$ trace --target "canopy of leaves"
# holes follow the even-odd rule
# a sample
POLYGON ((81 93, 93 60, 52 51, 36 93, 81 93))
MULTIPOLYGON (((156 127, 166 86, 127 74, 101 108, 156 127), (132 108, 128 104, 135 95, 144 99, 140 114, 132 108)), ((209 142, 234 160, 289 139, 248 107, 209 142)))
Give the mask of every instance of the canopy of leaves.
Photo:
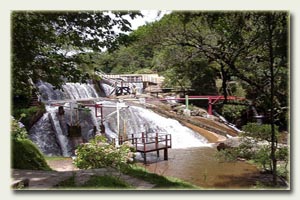
POLYGON ((57 12, 27 11, 15 11, 11 13, 12 25, 12 56, 13 96, 15 98, 27 97, 31 95, 30 80, 34 83, 39 80, 46 81, 59 88, 64 81, 69 81, 73 82, 84 81, 88 76, 77 66, 87 61, 77 54, 81 52, 100 51, 105 48, 113 48, 122 41, 115 39, 122 34, 114 31, 118 29, 123 32, 129 32, 131 26, 129 22, 124 16, 128 15, 133 18, 140 14, 137 12, 99 12, 85 11, 79 12, 69 11, 57 12))
POLYGON ((142 68, 148 68, 165 76, 165 86, 170 87, 193 88, 198 95, 213 94, 233 95, 241 94, 250 100, 260 113, 268 117, 270 113, 271 104, 270 97, 271 78, 270 67, 270 51, 272 51, 274 70, 273 78, 275 95, 274 99, 278 121, 285 121, 281 126, 286 127, 286 115, 289 95, 288 84, 289 65, 288 60, 288 24, 289 16, 287 12, 246 12, 174 12, 165 16, 159 21, 141 27, 129 35, 131 44, 124 46, 117 51, 103 55, 99 61, 99 68, 109 73, 125 73, 134 72, 142 68), (229 89, 234 81, 240 92, 230 93, 229 89), (222 80, 219 91, 216 85, 216 80, 222 80))

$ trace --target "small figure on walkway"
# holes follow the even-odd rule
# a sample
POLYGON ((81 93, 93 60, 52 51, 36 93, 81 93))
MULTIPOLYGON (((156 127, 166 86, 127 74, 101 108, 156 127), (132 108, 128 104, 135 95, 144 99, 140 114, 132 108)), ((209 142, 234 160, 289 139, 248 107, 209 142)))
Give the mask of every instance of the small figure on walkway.
POLYGON ((132 90, 132 94, 134 98, 136 98, 136 94, 137 90, 135 85, 133 85, 132 90))

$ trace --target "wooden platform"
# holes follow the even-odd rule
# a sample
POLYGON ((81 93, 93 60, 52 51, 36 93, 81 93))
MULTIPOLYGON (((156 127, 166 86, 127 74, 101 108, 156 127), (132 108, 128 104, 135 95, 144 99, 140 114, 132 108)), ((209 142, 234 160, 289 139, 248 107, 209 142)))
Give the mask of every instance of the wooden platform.
POLYGON ((168 148, 172 147, 171 135, 169 134, 160 134, 156 133, 152 134, 146 133, 142 133, 140 137, 134 137, 133 133, 130 138, 126 138, 125 141, 121 136, 119 139, 119 144, 121 144, 126 141, 130 142, 135 146, 136 152, 139 152, 143 154, 144 160, 144 164, 147 164, 147 158, 146 154, 150 152, 157 152, 157 157, 159 157, 159 152, 160 150, 164 150, 164 160, 168 160, 168 148))

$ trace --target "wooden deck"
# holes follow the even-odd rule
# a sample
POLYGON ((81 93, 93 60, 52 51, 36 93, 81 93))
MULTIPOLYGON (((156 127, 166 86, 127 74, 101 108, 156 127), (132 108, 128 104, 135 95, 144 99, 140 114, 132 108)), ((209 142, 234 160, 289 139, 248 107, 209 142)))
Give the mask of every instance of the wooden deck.
POLYGON ((171 135, 169 134, 160 134, 156 133, 152 134, 146 133, 147 134, 142 133, 140 137, 135 137, 133 133, 130 138, 123 139, 121 136, 119 139, 119 144, 121 144, 126 141, 130 142, 135 146, 136 152, 139 152, 143 154, 144 160, 144 164, 147 164, 147 156, 146 154, 150 152, 157 152, 157 157, 159 157, 159 152, 160 150, 164 150, 164 160, 168 160, 168 148, 172 147, 171 135))

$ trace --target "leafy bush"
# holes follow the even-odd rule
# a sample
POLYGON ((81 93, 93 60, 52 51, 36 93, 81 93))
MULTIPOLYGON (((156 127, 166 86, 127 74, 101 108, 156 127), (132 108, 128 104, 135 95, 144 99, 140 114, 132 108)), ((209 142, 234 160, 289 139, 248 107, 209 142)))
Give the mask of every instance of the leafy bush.
MULTIPOLYGON (((229 161, 233 161, 239 158, 243 158, 252 160, 266 171, 272 171, 272 161, 270 156, 271 150, 271 126, 268 124, 261 125, 256 123, 249 123, 243 127, 244 133, 240 135, 242 136, 241 143, 238 147, 225 149, 217 153, 217 158, 221 160, 229 161)), ((277 147, 276 154, 276 159, 284 164, 283 169, 284 172, 284 173, 288 173, 284 169, 287 170, 288 158, 289 153, 287 147, 277 147)), ((275 128, 276 137, 278 137, 278 127, 275 128)))
POLYGON ((243 112, 246 108, 245 106, 241 105, 230 105, 227 104, 223 105, 223 106, 221 110, 221 114, 224 118, 230 122, 234 123, 239 119, 240 119, 243 112))
MULTIPOLYGON (((244 134, 245 136, 249 136, 253 138, 258 141, 262 141, 265 140, 269 142, 271 141, 271 125, 269 124, 263 124, 263 125, 255 123, 249 123, 245 125, 242 128, 245 133, 244 134)), ((278 137, 278 128, 279 127, 275 126, 275 136, 278 137)))
POLYGON ((126 142, 121 145, 117 147, 111 144, 107 143, 107 138, 98 135, 88 143, 81 144, 75 151, 76 157, 74 160, 74 164, 81 169, 89 169, 106 167, 110 167, 115 168, 119 170, 125 166, 129 163, 133 161, 133 154, 130 144, 126 142))
POLYGON ((21 123, 16 120, 12 118, 11 121, 11 134, 12 140, 23 139, 27 139, 27 132, 25 128, 23 127, 22 127, 21 123))
POLYGON ((259 164, 265 171, 268 171, 268 166, 270 170, 271 168, 271 164, 270 151, 270 147, 267 145, 265 145, 261 147, 254 153, 256 154, 253 154, 253 158, 254 162, 259 164))

